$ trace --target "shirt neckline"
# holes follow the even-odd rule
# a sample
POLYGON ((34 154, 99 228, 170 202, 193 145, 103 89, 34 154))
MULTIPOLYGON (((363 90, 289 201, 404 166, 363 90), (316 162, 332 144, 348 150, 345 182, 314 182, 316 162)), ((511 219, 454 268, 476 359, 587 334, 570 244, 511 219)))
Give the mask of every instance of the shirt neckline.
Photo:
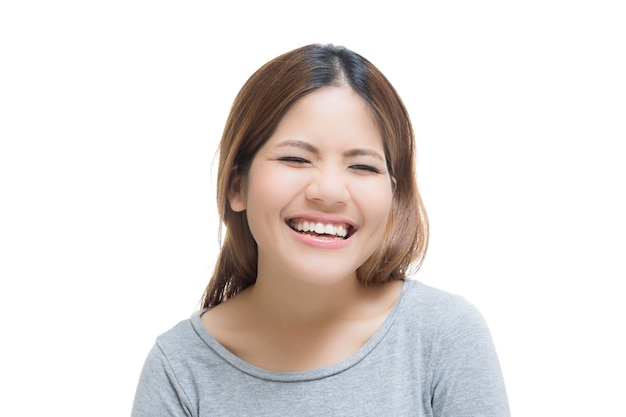
POLYGON ((202 309, 194 312, 190 319, 191 325, 197 334, 209 348, 215 352, 220 358, 238 370, 251 376, 264 380, 280 382, 292 382, 307 381, 325 378, 345 371, 354 366, 366 357, 384 338, 398 317, 402 305, 409 288, 410 279, 405 279, 400 294, 394 306, 380 327, 374 334, 359 350, 349 357, 335 364, 313 370, 288 372, 282 371, 272 371, 255 366, 233 354, 214 338, 202 324, 201 315, 209 309, 202 309))

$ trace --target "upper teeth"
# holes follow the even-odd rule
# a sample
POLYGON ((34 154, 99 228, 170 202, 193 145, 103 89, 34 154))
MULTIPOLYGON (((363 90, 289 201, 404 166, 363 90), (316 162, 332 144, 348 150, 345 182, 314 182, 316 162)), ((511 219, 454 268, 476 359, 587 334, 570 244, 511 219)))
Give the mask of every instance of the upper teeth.
POLYGON ((292 222, 291 226, 298 231, 305 232, 309 231, 314 232, 318 234, 324 234, 333 235, 341 237, 347 237, 347 228, 342 225, 325 224, 318 222, 312 222, 304 221, 302 222, 292 222))

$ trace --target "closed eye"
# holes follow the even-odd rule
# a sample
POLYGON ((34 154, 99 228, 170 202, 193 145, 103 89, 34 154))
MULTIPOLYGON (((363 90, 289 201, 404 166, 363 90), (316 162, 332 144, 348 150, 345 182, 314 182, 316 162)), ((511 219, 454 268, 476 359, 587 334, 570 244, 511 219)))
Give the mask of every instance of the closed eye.
POLYGON ((369 165, 359 164, 355 164, 357 165, 353 165, 349 166, 350 169, 354 169, 355 170, 369 172, 379 174, 382 172, 377 168, 373 166, 369 165))
POLYGON ((287 157, 280 157, 276 159, 279 161, 286 162, 296 164, 306 164, 311 162, 303 158, 290 156, 285 156, 287 157))

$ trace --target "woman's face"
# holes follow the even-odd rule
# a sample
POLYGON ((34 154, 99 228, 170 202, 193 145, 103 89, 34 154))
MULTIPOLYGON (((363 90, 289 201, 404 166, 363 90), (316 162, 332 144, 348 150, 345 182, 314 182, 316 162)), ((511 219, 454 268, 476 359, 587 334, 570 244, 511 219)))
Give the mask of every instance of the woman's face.
POLYGON ((386 167, 382 138, 369 105, 349 87, 327 87, 315 91, 296 102, 279 123, 275 132, 256 154, 246 177, 234 181, 229 197, 231 207, 236 211, 245 210, 251 232, 258 245, 258 281, 265 276, 289 278, 328 286, 348 278, 356 278, 356 271, 369 257, 379 245, 384 233, 392 203, 392 181, 386 167))

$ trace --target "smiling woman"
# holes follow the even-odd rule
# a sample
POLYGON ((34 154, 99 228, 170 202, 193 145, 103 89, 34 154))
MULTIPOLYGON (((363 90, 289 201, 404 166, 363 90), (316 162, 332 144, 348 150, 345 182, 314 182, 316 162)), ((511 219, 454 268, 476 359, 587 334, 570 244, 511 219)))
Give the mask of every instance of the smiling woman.
MULTIPOLYGON (((225 127, 220 147, 217 202, 220 215, 228 229, 213 277, 204 297, 203 307, 213 307, 257 281, 257 243, 250 232, 247 213, 233 210, 228 200, 234 180, 245 178, 258 151, 271 137, 276 140, 277 128, 295 130, 284 120, 288 111, 309 94, 318 90, 344 86, 356 100, 354 105, 360 112, 361 122, 346 124, 339 120, 342 96, 338 94, 312 103, 311 111, 315 110, 331 119, 335 116, 334 125, 343 131, 343 136, 352 136, 358 144, 357 132, 345 132, 358 126, 369 137, 374 133, 382 143, 377 144, 376 151, 383 161, 377 161, 380 170, 386 170, 388 181, 393 180, 394 195, 386 231, 378 248, 367 261, 358 268, 357 275, 362 283, 380 283, 404 278, 411 266, 417 271, 425 253, 428 239, 428 225, 425 211, 417 188, 415 175, 413 131, 408 113, 396 91, 383 74, 367 60, 347 49, 311 45, 282 55, 264 65, 250 77, 237 95, 225 127)), ((299 135, 282 136, 280 142, 299 148, 315 148, 316 144, 299 135), (292 142, 301 142, 298 147, 292 142)), ((321 120, 311 121, 309 129, 323 130, 324 126, 321 120)), ((356 157, 363 147, 360 143, 356 148, 342 150, 356 157)), ((274 155, 295 161, 294 155, 274 155)))
POLYGON ((289 279, 328 284, 356 280, 357 271, 379 246, 387 224, 392 204, 392 182, 384 160, 385 152, 382 139, 372 111, 366 102, 348 86, 321 88, 301 98, 286 112, 269 138, 257 152, 245 176, 240 178, 237 173, 231 180, 229 200, 231 210, 245 213, 247 222, 258 249, 256 282, 257 288, 275 277, 281 276, 276 285, 283 285, 289 279), (290 225, 308 223, 307 233, 299 233, 290 225), (346 239, 336 239, 334 234, 337 229, 345 230, 346 239), (326 233, 327 229, 334 235, 330 239, 326 233))
POLYGON ((308 45, 275 58, 252 75, 235 99, 220 145, 217 202, 226 231, 216 268, 204 294, 202 309, 159 337, 146 361, 135 397, 133 416, 191 415, 195 416, 288 415, 395 416, 416 415, 429 416, 462 415, 505 416, 509 414, 504 384, 489 331, 479 312, 464 299, 427 286, 409 276, 423 261, 428 239, 428 221, 417 188, 414 167, 414 138, 408 114, 392 85, 369 61, 348 49, 329 45, 308 45))

